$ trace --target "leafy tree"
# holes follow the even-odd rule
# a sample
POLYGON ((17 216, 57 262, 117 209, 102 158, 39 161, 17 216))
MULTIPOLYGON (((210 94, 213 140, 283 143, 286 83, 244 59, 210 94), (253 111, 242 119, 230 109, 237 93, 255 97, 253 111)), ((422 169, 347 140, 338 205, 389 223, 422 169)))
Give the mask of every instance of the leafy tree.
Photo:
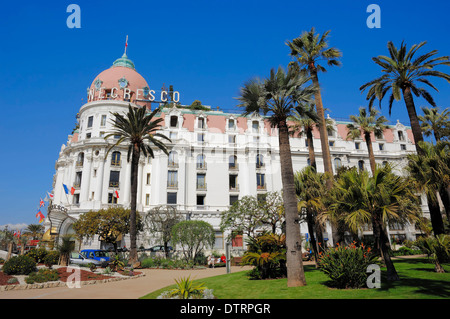
POLYGON ((169 257, 168 243, 172 240, 172 227, 182 220, 182 216, 180 212, 174 207, 170 205, 162 205, 154 208, 145 214, 144 221, 145 227, 150 233, 155 235, 157 239, 163 243, 165 250, 166 257, 169 257))
POLYGON ((450 135, 450 109, 448 108, 444 109, 440 114, 438 107, 430 108, 421 107, 424 114, 423 116, 419 116, 419 120, 421 123, 421 128, 425 136, 429 137, 433 134, 436 141, 437 142, 441 141, 442 137, 448 139, 450 135))
POLYGON ((282 196, 280 192, 269 192, 265 194, 264 199, 258 201, 258 206, 262 213, 262 219, 261 217, 262 224, 269 225, 271 229, 272 233, 276 233, 277 228, 281 228, 285 220, 285 216, 284 207, 282 196))
POLYGON ((126 115, 117 112, 111 113, 114 117, 113 124, 113 131, 105 136, 106 139, 112 136, 120 136, 115 144, 108 149, 108 152, 115 147, 123 143, 128 144, 128 162, 131 156, 131 195, 130 234, 130 261, 133 265, 137 260, 137 249, 136 245, 137 227, 136 221, 137 209, 138 169, 141 152, 145 157, 149 156, 154 158, 154 153, 152 146, 156 147, 168 155, 168 151, 166 146, 159 138, 165 139, 170 142, 171 140, 163 134, 157 133, 160 127, 160 123, 164 118, 155 119, 155 115, 160 111, 157 107, 153 112, 149 113, 145 107, 135 107, 130 104, 126 115))
MULTIPOLYGON (((111 207, 106 209, 102 209, 97 211, 90 211, 81 215, 79 219, 73 224, 73 228, 78 236, 81 238, 88 238, 97 235, 104 241, 113 245, 116 252, 117 250, 117 239, 122 235, 130 233, 130 217, 131 211, 122 207, 111 207)), ((136 228, 137 231, 142 231, 143 229, 142 217, 138 213, 137 217, 136 228)))
POLYGON ((301 73, 310 75, 313 83, 318 89, 315 93, 315 102, 319 121, 318 122, 325 171, 329 174, 330 179, 327 180, 328 189, 332 187, 332 180, 333 172, 329 147, 328 136, 326 128, 326 123, 318 75, 319 72, 326 72, 326 68, 321 63, 322 60, 326 61, 328 66, 341 66, 339 59, 343 54, 337 48, 329 47, 328 41, 330 31, 327 31, 321 36, 316 32, 314 26, 310 31, 305 31, 298 37, 286 43, 291 50, 290 55, 294 57, 301 73))
POLYGON ((44 233, 44 226, 39 224, 31 224, 26 227, 24 234, 29 235, 34 240, 41 239, 44 233))
POLYGON ((439 236, 433 237, 420 238, 416 242, 420 249, 425 253, 432 259, 435 264, 435 271, 439 273, 444 273, 445 271, 441 264, 450 262, 450 235, 441 234, 439 236))
POLYGON ((263 81, 256 79, 248 81, 241 89, 239 100, 241 103, 238 105, 245 108, 244 115, 246 115, 256 112, 267 116, 271 126, 278 128, 278 135, 282 182, 283 186, 283 197, 286 221, 286 234, 288 250, 287 258, 288 280, 288 286, 302 286, 306 284, 301 256, 300 231, 298 224, 297 202, 296 198, 287 120, 293 115, 293 111, 296 105, 300 103, 307 103, 311 102, 312 97, 316 90, 315 86, 305 86, 310 79, 301 75, 292 68, 289 68, 287 72, 281 67, 278 70, 272 69, 268 78, 263 81))
POLYGON ((415 188, 417 191, 426 195, 433 230, 435 235, 443 234, 445 231, 437 194, 441 194, 444 206, 448 213, 450 205, 448 199, 447 189, 450 184, 450 155, 448 146, 440 142, 435 146, 430 143, 419 142, 422 151, 421 154, 408 154, 408 163, 406 169, 414 183, 415 188))
POLYGON ((400 49, 397 49, 390 40, 388 43, 389 56, 383 56, 373 57, 372 60, 382 68, 383 75, 359 87, 361 91, 368 89, 366 100, 369 100, 369 108, 371 108, 375 99, 379 99, 381 107, 381 101, 390 90, 391 94, 389 100, 389 113, 390 115, 394 100, 399 101, 403 96, 410 120, 417 152, 421 153, 419 142, 423 141, 422 131, 416 111, 413 94, 417 97, 423 97, 431 106, 436 106, 434 100, 429 92, 423 88, 418 86, 418 84, 424 84, 438 91, 436 87, 429 81, 430 76, 444 79, 450 83, 450 75, 434 69, 440 65, 450 65, 450 60, 448 56, 438 57, 433 57, 437 54, 437 50, 431 51, 415 58, 414 57, 418 50, 424 46, 426 42, 415 44, 408 50, 405 44, 401 43, 400 49))
POLYGON ((378 116, 379 111, 373 108, 369 109, 368 111, 362 106, 359 110, 359 116, 351 115, 350 118, 353 123, 348 124, 347 127, 348 131, 347 135, 347 139, 357 139, 363 136, 367 146, 372 173, 375 171, 376 165, 374 153, 372 143, 372 139, 371 135, 373 132, 376 137, 382 137, 383 131, 387 128, 386 124, 387 120, 384 116, 378 116))
POLYGON ((326 209, 323 199, 327 193, 325 173, 317 173, 312 166, 308 166, 295 174, 295 179, 296 193, 299 201, 298 204, 299 214, 305 211, 304 218, 306 219, 311 245, 317 259, 319 252, 319 243, 323 245, 323 238, 322 234, 324 229, 327 216, 324 212, 326 209), (317 235, 317 241, 315 234, 317 235))
POLYGON ((369 176, 368 172, 354 169, 341 173, 330 195, 332 199, 332 203, 328 208, 341 214, 342 218, 351 229, 355 231, 362 229, 364 225, 372 223, 374 235, 377 244, 376 248, 380 251, 387 268, 387 274, 388 280, 400 280, 390 257, 390 248, 388 236, 386 228, 386 223, 392 221, 403 223, 409 222, 414 223, 418 218, 421 212, 419 202, 409 179, 392 174, 392 168, 389 164, 384 167, 377 167, 374 172, 373 176, 369 176))
POLYGON ((213 247, 215 240, 215 232, 212 226, 208 223, 204 221, 196 220, 192 220, 188 221, 182 221, 175 225, 172 229, 172 237, 174 242, 180 244, 182 247, 184 256, 187 262, 196 260, 195 259, 204 248, 213 247))

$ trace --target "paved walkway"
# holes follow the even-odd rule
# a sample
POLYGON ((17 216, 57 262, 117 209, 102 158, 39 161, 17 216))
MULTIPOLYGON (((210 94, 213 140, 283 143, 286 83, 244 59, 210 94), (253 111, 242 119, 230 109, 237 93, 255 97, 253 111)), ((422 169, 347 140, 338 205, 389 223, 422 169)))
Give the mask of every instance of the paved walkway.
MULTIPOLYGON (((81 288, 73 288, 63 287, 35 289, 4 291, 0 292, 0 299, 136 299, 161 288, 174 284, 174 279, 190 276, 193 279, 199 279, 224 274, 226 274, 226 267, 221 267, 212 269, 180 270, 150 269, 139 269, 147 275, 137 278, 92 285, 81 285, 81 288)), ((234 266, 230 268, 232 273, 251 269, 251 266, 234 266)))

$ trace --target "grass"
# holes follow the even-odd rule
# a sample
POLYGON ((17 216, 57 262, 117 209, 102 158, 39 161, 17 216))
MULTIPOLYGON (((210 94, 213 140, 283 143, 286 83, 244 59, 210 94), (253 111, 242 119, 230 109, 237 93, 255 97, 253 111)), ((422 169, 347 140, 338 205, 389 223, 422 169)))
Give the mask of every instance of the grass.
MULTIPOLYGON (((327 287, 328 277, 313 266, 305 266, 306 286, 287 288, 287 279, 261 280, 248 280, 247 271, 244 271, 212 277, 202 279, 197 281, 204 283, 206 287, 214 290, 214 295, 219 299, 446 299, 450 298, 450 265, 443 265, 446 273, 440 274, 434 272, 434 265, 425 258, 415 259, 398 259, 393 262, 400 277, 400 281, 394 282, 387 282, 385 275, 386 270, 382 268, 381 288, 375 289, 335 289, 327 287)), ((142 299, 154 299, 164 291, 176 287, 172 285, 143 296, 142 299)))

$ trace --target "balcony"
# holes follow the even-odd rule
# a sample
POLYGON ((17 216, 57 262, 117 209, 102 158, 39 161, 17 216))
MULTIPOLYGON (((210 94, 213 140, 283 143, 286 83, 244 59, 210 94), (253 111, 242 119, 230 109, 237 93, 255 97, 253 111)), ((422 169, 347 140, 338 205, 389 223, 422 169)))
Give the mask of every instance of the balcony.
POLYGON ((119 182, 115 182, 111 181, 109 183, 109 187, 112 188, 118 188, 120 183, 119 182))
POLYGON ((229 191, 232 192, 239 192, 239 184, 234 184, 236 185, 230 185, 229 187, 229 191))
POLYGON ((178 168, 179 166, 179 164, 178 163, 173 161, 169 161, 168 163, 168 167, 171 168, 178 168))
POLYGON ((178 181, 174 181, 168 180, 167 183, 167 188, 175 189, 178 188, 178 181))
POLYGON ((234 171, 238 171, 239 169, 239 164, 235 163, 229 163, 229 170, 234 171))
POLYGON ((196 168, 200 170, 205 170, 207 169, 207 165, 206 162, 202 162, 204 163, 198 163, 196 164, 196 168))
POLYGON ((207 189, 207 183, 203 182, 197 182, 196 187, 197 191, 206 191, 207 189))
POLYGON ((121 160, 112 160, 111 162, 111 166, 114 167, 121 167, 121 160))
POLYGON ((267 189, 266 184, 262 184, 264 185, 257 185, 257 191, 266 191, 267 189))
POLYGON ((83 161, 76 161, 76 167, 83 167, 83 161))

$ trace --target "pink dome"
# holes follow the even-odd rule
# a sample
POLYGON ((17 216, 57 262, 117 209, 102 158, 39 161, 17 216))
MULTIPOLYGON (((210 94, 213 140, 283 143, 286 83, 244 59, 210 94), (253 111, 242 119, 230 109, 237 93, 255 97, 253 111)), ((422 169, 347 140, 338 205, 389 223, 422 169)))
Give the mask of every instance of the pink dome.
POLYGON ((149 89, 148 83, 146 81, 134 68, 133 62, 124 54, 121 58, 116 60, 112 66, 99 74, 94 80, 88 90, 88 102, 102 100, 115 100, 128 101, 142 105, 148 105, 148 102, 138 102, 135 100, 147 100, 147 96, 149 89))

